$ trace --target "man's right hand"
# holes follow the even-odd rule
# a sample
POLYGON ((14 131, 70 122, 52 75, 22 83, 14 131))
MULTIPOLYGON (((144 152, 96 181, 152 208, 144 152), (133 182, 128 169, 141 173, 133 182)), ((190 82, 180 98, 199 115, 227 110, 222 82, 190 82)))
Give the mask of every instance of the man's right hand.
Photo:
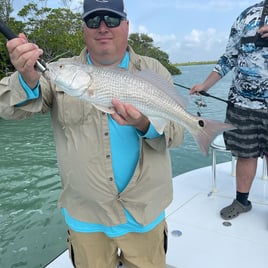
POLYGON ((15 38, 9 41, 8 41, 6 45, 9 53, 11 62, 17 70, 22 76, 27 85, 31 88, 35 88, 41 76, 40 72, 36 71, 35 66, 36 62, 40 57, 43 53, 43 50, 39 48, 36 44, 29 43, 25 35, 23 34, 19 34, 18 38, 15 38))

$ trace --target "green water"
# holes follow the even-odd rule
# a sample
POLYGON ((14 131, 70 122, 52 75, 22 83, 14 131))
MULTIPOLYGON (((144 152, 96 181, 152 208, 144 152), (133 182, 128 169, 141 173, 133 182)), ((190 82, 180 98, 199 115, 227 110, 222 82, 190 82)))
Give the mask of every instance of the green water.
MULTIPOLYGON (((22 121, 7 121, 0 119, 0 268, 13 268, 18 267, 31 268, 42 267, 46 264, 66 247, 66 227, 61 215, 57 208, 57 202, 61 189, 60 179, 58 173, 55 151, 49 115, 38 115, 30 119, 22 121)), ((192 169, 206 166, 211 164, 211 154, 207 157, 201 154, 191 136, 187 132, 183 145, 170 151, 172 159, 172 168, 174 176, 192 169)), ((189 87, 206 77, 213 66, 210 65, 179 67, 183 71, 182 75, 174 77, 174 81, 189 87)), ((210 98, 203 98, 208 106, 200 110, 203 117, 224 121, 226 104, 210 98)), ((210 91, 210 93, 226 99, 231 77, 227 77, 210 91)), ((188 110, 195 115, 198 111, 194 103, 197 97, 188 98, 188 91, 178 87, 179 92, 188 99, 188 110)), ((230 160, 230 155, 221 153, 218 158, 219 162, 230 160)))

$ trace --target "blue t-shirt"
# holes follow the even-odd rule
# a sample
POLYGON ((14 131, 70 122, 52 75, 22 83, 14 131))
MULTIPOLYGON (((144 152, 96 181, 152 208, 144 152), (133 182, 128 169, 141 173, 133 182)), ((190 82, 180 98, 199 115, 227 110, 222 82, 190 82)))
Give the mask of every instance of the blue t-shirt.
MULTIPOLYGON (((110 140, 112 156, 112 164, 115 180, 119 193, 123 191, 132 177, 138 161, 140 152, 139 151, 140 147, 138 135, 142 135, 133 126, 121 126, 114 121, 109 115, 107 115, 110 132, 110 140)), ((102 232, 111 237, 117 237, 132 232, 137 232, 141 233, 150 231, 164 219, 165 215, 164 211, 151 223, 145 226, 138 223, 126 209, 124 209, 125 215, 127 220, 126 223, 114 226, 106 226, 101 224, 82 222, 70 216, 64 207, 62 211, 68 227, 77 232, 102 232)), ((144 137, 149 138, 157 138, 159 135, 151 124, 148 130, 144 137)), ((128 69, 129 61, 129 53, 127 52, 119 67, 128 69)), ((89 64, 92 64, 89 54, 87 58, 89 64)))

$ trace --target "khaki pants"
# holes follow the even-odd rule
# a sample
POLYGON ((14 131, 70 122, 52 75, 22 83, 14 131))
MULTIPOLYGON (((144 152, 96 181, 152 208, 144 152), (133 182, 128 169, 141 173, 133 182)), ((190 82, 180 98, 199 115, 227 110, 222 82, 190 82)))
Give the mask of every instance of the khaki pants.
POLYGON ((69 230, 69 234, 68 241, 70 256, 73 262, 75 268, 116 268, 120 260, 126 268, 162 268, 166 267, 165 263, 166 255, 165 257, 167 242, 167 228, 166 221, 162 221, 159 225, 149 232, 145 233, 131 233, 115 238, 110 238, 102 233, 80 233, 69 230))

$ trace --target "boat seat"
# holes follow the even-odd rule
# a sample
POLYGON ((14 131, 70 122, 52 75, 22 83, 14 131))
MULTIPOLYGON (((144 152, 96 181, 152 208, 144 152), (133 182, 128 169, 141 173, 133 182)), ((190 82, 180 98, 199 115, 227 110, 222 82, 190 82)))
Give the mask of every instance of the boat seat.
MULTIPOLYGON (((214 139, 210 146, 210 147, 212 150, 212 188, 211 192, 217 192, 216 181, 216 164, 217 166, 216 157, 216 153, 219 152, 228 152, 232 153, 228 150, 227 151, 222 133, 214 139)), ((261 178, 263 179, 267 179, 267 164, 265 158, 266 157, 262 158, 263 163, 262 176, 261 178)), ((235 167, 236 163, 236 158, 232 156, 231 165, 231 175, 235 177, 236 173, 235 167)))

